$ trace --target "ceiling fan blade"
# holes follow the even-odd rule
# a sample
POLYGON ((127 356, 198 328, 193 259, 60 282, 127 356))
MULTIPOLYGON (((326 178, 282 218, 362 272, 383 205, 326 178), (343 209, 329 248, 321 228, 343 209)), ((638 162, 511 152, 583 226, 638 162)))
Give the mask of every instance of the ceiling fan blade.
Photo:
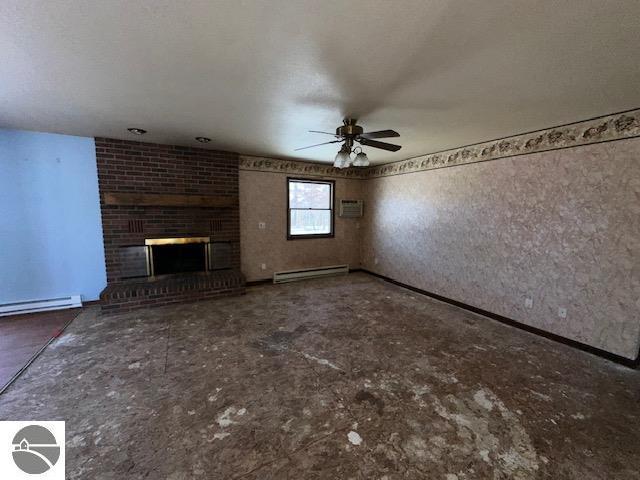
POLYGON ((400 135, 399 133, 393 130, 382 130, 380 131, 368 132, 360 134, 360 137, 369 139, 382 138, 399 137, 400 135))
POLYGON ((397 145, 378 141, 360 137, 358 140, 362 145, 364 145, 389 151, 395 152, 401 149, 401 145, 397 145))
POLYGON ((297 151, 315 147, 323 145, 341 142, 344 140, 340 139, 338 140, 330 141, 308 146, 295 149, 294 151, 297 151))
POLYGON ((310 130, 309 132, 312 133, 318 133, 331 135, 335 137, 337 137, 339 136, 334 133, 333 133, 321 131, 310 130))

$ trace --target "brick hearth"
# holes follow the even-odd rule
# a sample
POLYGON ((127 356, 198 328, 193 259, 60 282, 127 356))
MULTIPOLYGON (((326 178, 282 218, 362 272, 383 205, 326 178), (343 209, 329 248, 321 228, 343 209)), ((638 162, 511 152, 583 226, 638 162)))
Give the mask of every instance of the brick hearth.
POLYGON ((153 281, 133 280, 111 283, 101 294, 104 312, 122 312, 150 305, 162 305, 192 301, 205 300, 222 296, 243 294, 245 290, 244 277, 237 271, 222 271, 218 272, 173 275, 153 281))

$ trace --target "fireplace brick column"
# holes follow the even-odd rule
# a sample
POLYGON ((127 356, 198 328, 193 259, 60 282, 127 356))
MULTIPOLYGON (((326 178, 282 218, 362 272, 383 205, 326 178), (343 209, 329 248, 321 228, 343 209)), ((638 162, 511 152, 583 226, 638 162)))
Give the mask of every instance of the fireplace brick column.
MULTIPOLYGON (((238 154, 234 153, 197 148, 146 143, 103 138, 95 138, 108 287, 103 294, 103 300, 109 300, 111 294, 117 290, 119 296, 126 295, 126 286, 134 281, 125 278, 127 269, 122 265, 121 247, 143 245, 146 238, 185 237, 209 236, 212 241, 231 242, 231 265, 238 278, 237 282, 230 282, 244 287, 244 279, 240 273, 240 234, 239 217, 238 154), (106 204, 104 194, 128 194, 200 196, 225 198, 225 207, 143 205, 139 204, 106 204)), ((211 291, 217 283, 210 278, 196 285, 206 285, 207 292, 202 291, 202 297, 215 296, 211 291)), ((153 283, 151 279, 138 280, 136 291, 140 291, 141 282, 153 283)), ((185 278, 178 280, 172 279, 170 284, 180 283, 184 286, 185 278)), ((194 291, 192 287, 188 300, 194 300, 194 291)), ((228 291, 229 278, 223 282, 228 291)), ((172 301, 180 301, 179 296, 172 301)), ((163 303, 161 298, 155 303, 163 303)))

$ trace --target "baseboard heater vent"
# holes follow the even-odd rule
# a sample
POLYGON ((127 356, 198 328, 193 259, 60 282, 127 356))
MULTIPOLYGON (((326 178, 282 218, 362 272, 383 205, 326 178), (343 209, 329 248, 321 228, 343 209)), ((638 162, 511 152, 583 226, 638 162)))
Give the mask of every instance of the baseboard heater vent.
POLYGON ((3 316, 51 310, 55 310, 82 307, 82 303, 80 295, 75 295, 73 296, 52 299, 38 300, 30 300, 19 302, 0 304, 0 317, 3 316))
POLYGON ((339 265, 337 266, 331 266, 315 268, 293 270, 280 272, 275 272, 273 276, 273 283, 283 283, 315 278, 337 275, 346 274, 350 271, 348 265, 339 265))

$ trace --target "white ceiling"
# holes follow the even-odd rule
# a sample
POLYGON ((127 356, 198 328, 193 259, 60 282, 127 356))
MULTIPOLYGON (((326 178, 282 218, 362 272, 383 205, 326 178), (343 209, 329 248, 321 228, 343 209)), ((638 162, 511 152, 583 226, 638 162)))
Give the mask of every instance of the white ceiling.
POLYGON ((251 154, 332 162, 337 149, 336 144, 295 153, 293 149, 333 138, 306 132, 311 129, 334 131, 345 115, 356 115, 366 130, 394 128, 403 147, 397 154, 366 148, 372 162, 386 162, 640 106, 640 0, 578 0, 568 1, 502 0, 480 1, 456 0, 292 0, 249 1, 103 0, 3 0, 0 4, 0 127, 191 145, 197 135, 212 137, 211 147, 251 154), (143 137, 134 137, 125 130, 133 125, 150 131, 143 137))

